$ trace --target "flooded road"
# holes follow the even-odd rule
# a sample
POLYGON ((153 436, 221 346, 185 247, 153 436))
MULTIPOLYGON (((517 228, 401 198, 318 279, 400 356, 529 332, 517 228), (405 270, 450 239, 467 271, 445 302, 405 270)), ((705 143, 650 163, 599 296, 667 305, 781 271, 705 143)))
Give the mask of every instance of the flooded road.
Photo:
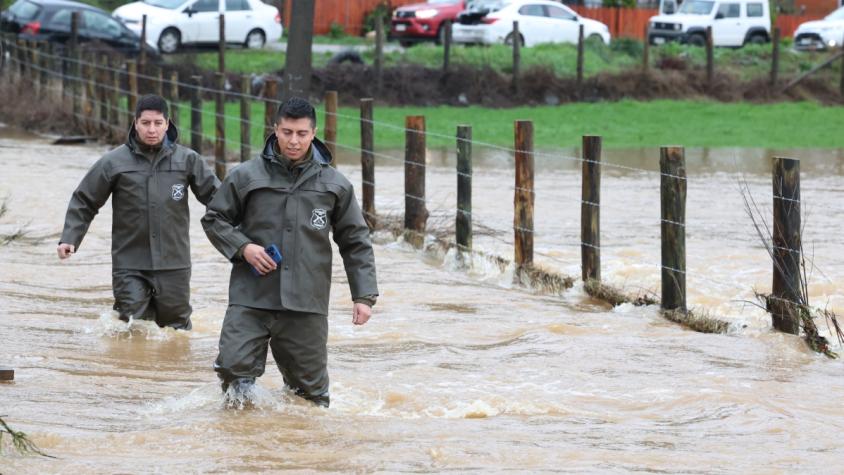
MULTIPOLYGON (((212 365, 227 300, 228 264, 207 241, 198 222, 203 209, 192 199, 192 225, 194 332, 184 333, 136 324, 129 328, 111 315, 110 204, 100 211, 78 253, 60 264, 54 251, 70 193, 106 146, 52 146, 43 138, 15 137, 0 127, 0 200, 6 198, 7 211, 0 219, 0 235, 19 235, 0 247, 0 365, 16 368, 16 381, 0 384, 0 413, 12 427, 27 432, 52 459, 4 454, 0 459, 1 474, 86 473, 271 473, 285 471, 354 473, 437 472, 497 472, 840 473, 844 450, 840 435, 844 427, 844 363, 812 353, 801 339, 771 332, 769 316, 752 304, 753 290, 770 291, 771 264, 745 212, 738 181, 746 182, 755 199, 770 212, 770 168, 737 159, 734 150, 709 150, 714 169, 690 154, 687 217, 689 304, 732 322, 729 335, 701 335, 662 319, 656 307, 608 307, 589 298, 579 285, 557 296, 511 286, 511 273, 479 259, 470 271, 458 269, 453 255, 418 252, 384 234, 375 235, 380 297, 370 324, 354 328, 344 272, 336 257, 330 312, 329 360, 332 406, 328 410, 312 407, 285 393, 273 364, 262 379, 257 409, 224 410, 212 365)), ((659 174, 645 152, 642 158, 611 157, 602 182, 602 274, 606 282, 628 289, 659 292, 659 174)), ((844 172, 835 151, 803 164, 804 244, 816 265, 809 284, 811 303, 844 313, 844 172)), ((571 276, 580 276, 580 172, 563 153, 536 160, 536 262, 571 276)), ((512 174, 505 158, 474 167, 475 248, 505 257, 512 257, 512 174)), ((431 227, 451 227, 456 192, 453 166, 432 153, 427 178, 431 227)), ((395 215, 403 210, 403 168, 385 154, 376 171, 376 204, 380 214, 395 215)), ((339 166, 359 189, 360 173, 348 154, 339 166)))

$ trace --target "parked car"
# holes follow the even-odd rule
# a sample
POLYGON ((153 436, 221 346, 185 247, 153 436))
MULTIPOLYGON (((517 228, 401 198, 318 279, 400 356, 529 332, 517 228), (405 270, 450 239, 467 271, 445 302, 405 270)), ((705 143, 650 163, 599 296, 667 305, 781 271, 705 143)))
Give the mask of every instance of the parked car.
MULTIPOLYGON (((0 15, 0 31, 15 34, 22 40, 45 41, 61 44, 69 43, 71 36, 71 20, 73 12, 79 12, 78 39, 81 44, 85 44, 88 51, 101 49, 104 51, 115 50, 128 55, 137 55, 140 51, 140 37, 102 10, 83 3, 66 0, 18 0, 0 15)), ((154 55, 155 51, 148 47, 147 52, 154 55)))
POLYGON ((704 47, 706 43, 706 27, 712 27, 713 46, 722 46, 739 47, 749 43, 765 43, 770 41, 770 15, 768 0, 686 0, 679 8, 676 14, 661 14, 650 18, 648 29, 648 40, 650 44, 660 44, 670 41, 678 41, 704 47))
POLYGON ((262 48, 267 40, 276 41, 282 36, 281 16, 277 8, 266 4, 259 0, 143 0, 124 5, 114 10, 113 15, 137 33, 141 34, 143 14, 147 16, 146 35, 147 41, 162 53, 173 53, 185 45, 215 44, 219 42, 219 14, 225 14, 225 30, 226 42, 241 44, 248 48, 262 48))
POLYGON ((454 21, 459 12, 463 11, 466 5, 466 0, 431 0, 427 2, 402 6, 394 10, 389 34, 389 38, 398 40, 401 45, 407 47, 417 42, 432 41, 440 45, 445 39, 445 25, 448 20, 454 21))
POLYGON ((794 34, 794 45, 797 50, 823 50, 838 47, 842 47, 842 42, 844 42, 844 5, 821 20, 805 22, 799 25, 794 34))
POLYGON ((599 40, 608 45, 611 38, 608 27, 600 22, 582 17, 564 5, 548 0, 486 0, 472 3, 471 7, 457 16, 459 21, 453 27, 453 42, 458 43, 495 44, 501 43, 511 44, 517 39, 523 46, 531 46, 541 43, 577 43, 581 24, 584 28, 584 38, 599 40), (513 38, 513 21, 519 21, 519 38, 513 38))

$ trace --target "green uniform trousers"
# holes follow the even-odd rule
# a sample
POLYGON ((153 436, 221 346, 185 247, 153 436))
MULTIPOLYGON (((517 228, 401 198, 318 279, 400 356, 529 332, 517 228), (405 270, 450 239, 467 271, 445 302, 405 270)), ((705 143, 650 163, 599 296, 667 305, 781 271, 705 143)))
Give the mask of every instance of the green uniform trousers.
POLYGON ((187 330, 192 328, 190 317, 192 312, 190 302, 190 284, 191 268, 184 269, 152 271, 144 270, 136 270, 114 269, 112 275, 113 280, 114 308, 119 314, 122 320, 128 321, 130 317, 139 320, 154 320, 158 326, 187 330))
POLYGON ((234 380, 244 379, 253 381, 264 373, 267 356, 268 345, 286 385, 302 397, 324 406, 329 404, 329 379, 327 369, 327 343, 328 327, 327 316, 318 314, 260 309, 230 304, 224 319, 219 342, 219 352, 214 367, 225 387, 234 380))

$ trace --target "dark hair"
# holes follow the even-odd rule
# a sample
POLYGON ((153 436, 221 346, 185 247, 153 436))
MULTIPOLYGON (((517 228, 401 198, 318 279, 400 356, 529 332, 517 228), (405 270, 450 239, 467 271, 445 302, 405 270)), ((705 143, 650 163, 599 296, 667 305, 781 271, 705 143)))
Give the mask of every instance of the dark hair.
POLYGON ((135 112, 135 119, 139 118, 144 111, 149 110, 161 112, 165 118, 168 118, 168 107, 166 101, 160 96, 152 94, 148 94, 143 96, 138 100, 135 112))
POLYGON ((305 99, 298 97, 291 97, 282 103, 278 108, 275 117, 275 123, 279 124, 282 118, 293 119, 309 118, 311 122, 312 128, 316 128, 316 115, 314 107, 305 99))

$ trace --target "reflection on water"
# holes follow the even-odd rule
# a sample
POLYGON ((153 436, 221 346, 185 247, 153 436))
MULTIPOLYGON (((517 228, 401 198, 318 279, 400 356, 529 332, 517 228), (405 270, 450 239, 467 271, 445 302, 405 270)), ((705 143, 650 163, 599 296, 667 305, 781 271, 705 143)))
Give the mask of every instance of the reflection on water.
MULTIPOLYGON (((813 354, 799 338, 771 332, 766 312, 750 304, 753 290, 770 289, 771 264, 748 222, 736 184, 737 169, 760 201, 770 200, 770 177, 763 151, 736 161, 731 150, 688 151, 689 169, 706 172, 689 183, 687 227, 689 303, 737 324, 730 335, 705 335, 689 331, 663 319, 656 308, 625 305, 612 309, 587 297, 579 285, 559 295, 543 295, 512 285, 512 271, 478 257, 466 271, 453 253, 425 256, 381 232, 375 237, 381 295, 372 321, 362 328, 351 325, 350 298, 340 260, 335 258, 329 337, 332 408, 320 409, 289 395, 271 361, 259 384, 257 405, 226 410, 212 365, 226 304, 228 264, 207 242, 197 221, 203 209, 191 199, 192 225, 194 332, 160 329, 145 322, 119 322, 111 312, 109 244, 111 213, 103 209, 71 263, 55 259, 55 241, 71 191, 105 146, 50 146, 43 140, 0 138, 0 196, 8 196, 8 212, 0 220, 0 227, 26 227, 36 239, 0 246, 0 364, 16 368, 16 381, 0 385, 0 414, 58 460, 3 455, 2 474, 83 473, 439 472, 500 472, 835 473, 844 454, 836 429, 844 426, 842 363, 813 354)), ((659 174, 607 169, 602 195, 602 274, 608 282, 631 289, 659 289, 659 174)), ((805 221, 804 243, 812 243, 812 258, 818 265, 809 290, 814 303, 844 311, 844 264, 841 257, 844 180, 841 153, 804 161, 803 199, 816 216, 805 221)), ((570 160, 538 158, 535 244, 538 264, 569 275, 579 275, 580 169, 570 160)), ((505 257, 512 254, 512 176, 506 155, 476 155, 473 216, 476 248, 505 257)), ((453 159, 432 152, 427 180, 432 221, 450 227, 455 201, 453 159)), ((400 213, 404 202, 402 168, 378 163, 376 206, 381 214, 400 213)), ((659 153, 607 151, 605 161, 654 171, 659 153)), ((356 185, 361 181, 356 157, 347 156, 340 167, 356 185)))

